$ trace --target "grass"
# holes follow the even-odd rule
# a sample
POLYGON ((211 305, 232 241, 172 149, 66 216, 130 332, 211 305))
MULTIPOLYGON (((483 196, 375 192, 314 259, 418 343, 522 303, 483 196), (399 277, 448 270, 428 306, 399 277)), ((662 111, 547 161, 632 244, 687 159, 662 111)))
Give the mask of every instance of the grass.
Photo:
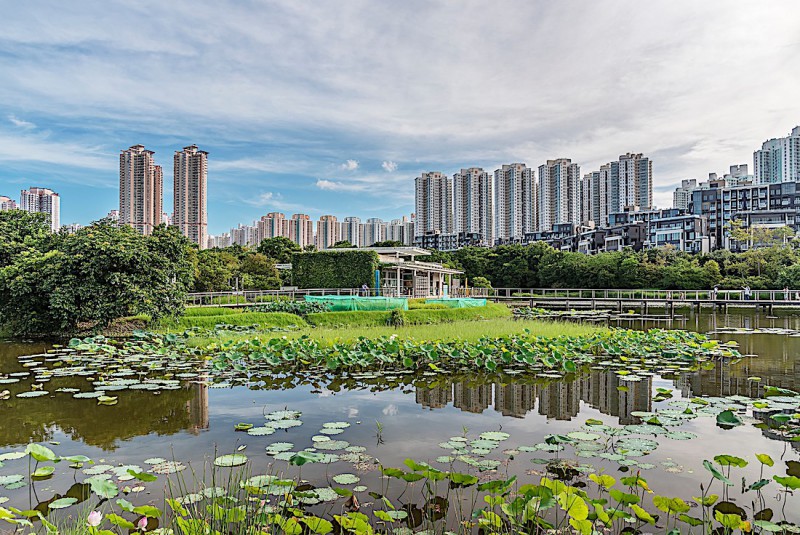
POLYGON ((158 326, 158 330, 170 332, 180 332, 188 328, 197 327, 212 329, 219 324, 224 324, 240 326, 258 325, 262 327, 287 327, 294 325, 302 327, 306 326, 306 322, 297 315, 278 312, 267 313, 253 312, 241 312, 236 314, 226 313, 215 315, 196 315, 184 316, 176 322, 167 322, 158 326))
MULTIPOLYGON (((476 308, 414 309, 403 312, 405 325, 396 328, 386 324, 391 311, 364 311, 316 313, 307 315, 307 321, 293 314, 248 312, 237 309, 211 307, 187 309, 187 314, 177 322, 162 324, 159 330, 177 332, 193 327, 212 329, 220 323, 241 326, 257 324, 263 327, 286 327, 294 324, 300 328, 293 332, 281 334, 293 338, 305 335, 324 341, 353 340, 363 336, 372 338, 395 335, 402 338, 475 341, 483 337, 498 337, 521 333, 527 328, 532 334, 548 337, 563 335, 575 336, 595 333, 601 329, 593 326, 555 321, 516 321, 512 318, 511 309, 501 304, 490 303, 485 307, 476 308)), ((225 340, 256 337, 266 339, 274 337, 274 333, 253 334, 232 332, 214 337, 197 337, 192 339, 192 345, 200 346, 225 340)))
MULTIPOLYGON (((406 324, 415 325, 436 324, 467 320, 476 321, 511 317, 511 311, 506 305, 490 303, 486 307, 472 308, 422 309, 409 310, 404 313, 406 324)), ((386 326, 391 311, 356 311, 354 312, 332 312, 309 314, 306 319, 311 324, 318 327, 371 327, 386 326)))
MULTIPOLYGON (((453 341, 460 340, 473 342, 483 337, 500 337, 522 333, 527 329, 533 335, 546 337, 590 335, 605 330, 604 328, 583 324, 542 320, 518 321, 508 318, 496 318, 487 320, 461 320, 448 323, 417 325, 407 325, 397 328, 384 325, 367 327, 353 326, 333 328, 317 327, 307 327, 279 335, 291 338, 297 338, 306 335, 312 338, 331 343, 337 341, 348 342, 363 336, 374 338, 393 335, 405 339, 453 341)), ((212 337, 196 337, 189 340, 191 346, 203 346, 213 343, 221 343, 230 340, 259 338, 266 341, 276 335, 272 333, 255 334, 250 333, 230 333, 212 337)))
POLYGON ((237 314, 243 313, 245 309, 241 308, 206 307, 193 307, 191 308, 187 308, 184 313, 184 317, 213 316, 217 316, 237 314))

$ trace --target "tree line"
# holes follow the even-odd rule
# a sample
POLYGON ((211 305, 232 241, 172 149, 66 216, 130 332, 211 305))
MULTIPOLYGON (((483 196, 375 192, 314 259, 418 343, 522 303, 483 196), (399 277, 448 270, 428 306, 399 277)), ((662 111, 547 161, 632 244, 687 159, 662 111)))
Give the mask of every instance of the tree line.
POLYGON ((670 248, 649 249, 638 252, 627 250, 589 255, 581 253, 560 251, 544 243, 536 243, 528 246, 509 245, 490 248, 468 247, 452 252, 432 252, 431 260, 464 271, 468 280, 480 287, 485 282, 495 287, 524 288, 655 289, 673 290, 688 289, 706 289, 718 285, 722 289, 740 289, 747 285, 753 289, 800 289, 800 252, 794 247, 777 245, 755 249, 740 253, 720 250, 707 254, 693 254, 680 252, 670 248))

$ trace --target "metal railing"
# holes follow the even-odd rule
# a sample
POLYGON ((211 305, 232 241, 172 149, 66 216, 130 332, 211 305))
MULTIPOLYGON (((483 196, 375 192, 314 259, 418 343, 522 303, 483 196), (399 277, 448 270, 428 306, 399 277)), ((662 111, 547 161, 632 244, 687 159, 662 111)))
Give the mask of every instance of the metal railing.
MULTIPOLYGON (((513 288, 481 288, 461 287, 450 289, 448 296, 456 298, 472 297, 477 298, 487 298, 500 301, 527 300, 580 300, 692 302, 709 301, 723 303, 740 302, 769 303, 792 302, 800 306, 800 290, 752 290, 748 298, 744 290, 720 290, 715 294, 713 290, 665 290, 643 289, 513 288)), ((358 288, 333 289, 327 288, 239 291, 190 293, 187 300, 187 306, 240 306, 278 299, 301 299, 306 295, 324 296, 329 295, 354 296, 413 297, 433 297, 429 295, 410 295, 397 291, 395 287, 378 289, 372 288, 366 290, 358 288)))
POLYGON ((752 290, 748 293, 744 290, 718 290, 715 294, 714 290, 667 290, 645 289, 605 289, 555 288, 492 288, 490 289, 469 289, 473 292, 483 292, 483 296, 494 299, 503 300, 519 299, 562 300, 572 299, 577 300, 622 300, 681 301, 762 302, 787 302, 794 301, 800 304, 800 290, 752 290))

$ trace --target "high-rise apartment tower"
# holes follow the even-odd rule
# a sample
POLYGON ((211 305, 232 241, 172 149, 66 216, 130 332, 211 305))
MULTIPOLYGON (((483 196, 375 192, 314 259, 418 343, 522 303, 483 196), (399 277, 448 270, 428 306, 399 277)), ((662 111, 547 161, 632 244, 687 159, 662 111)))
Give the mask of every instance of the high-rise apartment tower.
POLYGON ((176 151, 174 157, 174 212, 172 224, 178 226, 183 235, 202 249, 207 248, 208 238, 207 187, 208 153, 200 150, 196 145, 191 145, 180 151, 176 151))
POLYGON ((150 235, 154 227, 162 223, 163 205, 163 174, 161 166, 156 165, 153 158, 154 152, 146 149, 143 145, 135 145, 120 153, 120 198, 119 223, 131 226, 144 235, 150 235))

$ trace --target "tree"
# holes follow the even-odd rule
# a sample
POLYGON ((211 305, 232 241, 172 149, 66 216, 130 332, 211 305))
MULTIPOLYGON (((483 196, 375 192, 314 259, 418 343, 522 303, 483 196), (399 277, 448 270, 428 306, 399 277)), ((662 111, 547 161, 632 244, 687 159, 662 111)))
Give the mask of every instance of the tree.
POLYGON ((355 244, 354 246, 350 241, 346 240, 342 240, 334 243, 334 244, 330 247, 334 249, 339 248, 355 248, 355 244))
POLYGON ((183 311, 188 290, 192 286, 194 272, 193 247, 177 228, 157 227, 151 236, 144 237, 128 226, 117 227, 104 222, 98 222, 71 235, 64 235, 49 244, 42 244, 16 256, 10 265, 0 268, 0 324, 14 335, 36 335, 73 334, 81 331, 101 329, 117 318, 147 313, 153 319, 176 316, 183 311))
POLYGON ((315 252, 318 250, 317 249, 316 245, 312 244, 307 244, 307 245, 303 247, 303 252, 315 252))
POLYGON ((492 288, 491 282, 484 277, 478 277, 474 278, 471 282, 472 283, 472 287, 477 288, 492 288))
POLYGON ((50 227, 46 215, 42 213, 31 213, 20 210, 11 210, 7 211, 0 211, 0 268, 11 264, 15 257, 23 252, 35 249, 43 250, 46 243, 56 238, 50 232, 50 227))
POLYGON ((262 254, 272 259, 277 263, 290 263, 293 252, 301 252, 301 248, 298 244, 287 238, 282 236, 269 238, 262 241, 257 248, 257 252, 262 254))
POLYGON ((384 241, 380 241, 376 242, 368 247, 402 247, 403 243, 399 241, 393 240, 386 240, 384 241))
POLYGON ((194 291, 201 292, 226 291, 231 290, 231 281, 234 277, 239 265, 239 261, 235 256, 223 249, 212 249, 200 251, 197 256, 197 262, 194 286, 194 291))
POLYGON ((262 290, 277 289, 281 286, 281 281, 280 276, 274 261, 262 254, 258 253, 248 255, 244 258, 239 266, 239 271, 242 275, 243 280, 242 287, 246 289, 262 290))

